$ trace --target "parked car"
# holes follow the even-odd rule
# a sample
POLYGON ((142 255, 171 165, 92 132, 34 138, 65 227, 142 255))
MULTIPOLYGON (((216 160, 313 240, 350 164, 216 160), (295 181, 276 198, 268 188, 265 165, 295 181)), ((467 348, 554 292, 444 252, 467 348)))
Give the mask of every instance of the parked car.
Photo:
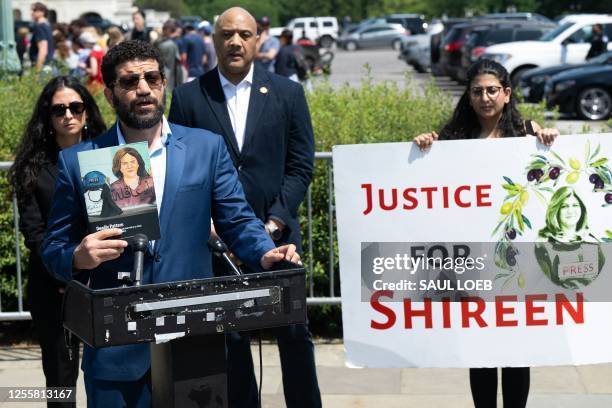
POLYGON ((442 23, 434 21, 429 27, 427 33, 407 36, 404 36, 401 48, 398 58, 404 60, 407 64, 412 66, 419 73, 427 72, 431 67, 431 55, 430 48, 432 36, 442 32, 444 27, 442 23))
POLYGON ((470 32, 466 41, 461 50, 461 61, 459 66, 456 70, 456 78, 460 81, 465 81, 467 77, 467 71, 472 64, 478 60, 488 47, 493 45, 515 41, 536 40, 540 38, 546 33, 557 26, 553 23, 534 21, 509 21, 501 20, 488 26, 478 27, 470 32))
POLYGON ((270 29, 270 35, 279 36, 284 29, 292 30, 294 39, 305 37, 312 41, 317 43, 322 47, 329 48, 338 40, 339 34, 339 26, 336 17, 301 17, 290 20, 286 27, 275 27, 270 29))
POLYGON ((451 19, 447 19, 440 21, 443 25, 443 30, 437 34, 433 34, 430 39, 430 62, 432 75, 436 76, 445 75, 440 64, 441 50, 443 40, 451 29, 456 25, 468 22, 470 20, 463 18, 453 18, 451 19))
POLYGON ((554 76, 568 70, 579 68, 584 68, 592 66, 612 65, 612 51, 607 52, 591 59, 582 64, 562 64, 549 67, 537 68, 530 70, 523 74, 520 80, 520 90, 525 102, 532 103, 539 103, 544 97, 544 90, 546 82, 554 76))
POLYGON ((611 116, 612 110, 612 65, 603 65, 572 69, 553 76, 545 84, 545 95, 548 108, 558 106, 561 113, 576 114, 581 118, 589 120, 602 120, 611 116))
POLYGON ((391 47, 399 51, 402 41, 401 36, 406 34, 405 28, 399 24, 392 24, 384 23, 382 24, 375 24, 362 26, 356 30, 341 37, 338 41, 338 45, 349 51, 353 51, 359 48, 374 48, 391 47))
MULTIPOLYGON (((511 76, 514 85, 518 85, 520 77, 528 70, 538 67, 545 67, 565 63, 575 64, 584 62, 590 46, 590 38, 594 24, 602 24, 607 37, 612 39, 612 16, 605 17, 595 17, 570 19, 545 35, 538 41, 520 41, 494 45, 488 48, 483 56, 498 61, 507 69, 511 76)), ((612 43, 608 43, 608 49, 612 49, 612 43)))
POLYGON ((461 63, 461 59, 462 49, 470 33, 479 28, 489 27, 496 22, 477 19, 466 23, 456 25, 451 29, 443 40, 441 46, 439 65, 442 74, 457 80, 457 73, 461 63))
POLYGON ((553 23, 553 21, 546 17, 542 15, 537 13, 525 12, 518 12, 516 13, 494 13, 483 15, 481 18, 489 20, 495 19, 512 20, 535 21, 549 23, 553 23))
POLYGON ((411 34, 422 34, 426 32, 428 26, 423 15, 413 14, 389 14, 383 17, 387 23, 393 23, 400 24, 411 34))

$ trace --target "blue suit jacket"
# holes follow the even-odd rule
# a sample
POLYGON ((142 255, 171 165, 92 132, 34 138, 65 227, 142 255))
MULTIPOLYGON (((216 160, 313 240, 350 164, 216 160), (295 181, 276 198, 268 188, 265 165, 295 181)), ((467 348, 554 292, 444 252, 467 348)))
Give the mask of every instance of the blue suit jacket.
POLYGON ((280 219, 286 226, 280 242, 296 244, 300 249, 300 233, 297 212, 312 179, 314 160, 314 138, 310 115, 302 86, 286 78, 266 71, 255 65, 249 102, 243 146, 239 149, 232 127, 217 67, 197 79, 174 89, 169 116, 171 122, 191 127, 206 129, 223 136, 233 162, 236 167, 248 201, 259 219, 265 220, 270 217, 280 219))
MULTIPOLYGON (((212 277, 211 254, 207 246, 210 233, 210 218, 214 219, 220 235, 228 245, 244 262, 257 269, 262 255, 275 246, 265 232, 262 222, 256 218, 246 199, 223 140, 220 136, 207 131, 170 124, 172 135, 168 138, 165 184, 160 216, 161 238, 156 240, 155 247, 146 254, 142 280, 143 284, 212 277)), ((43 259, 49 271, 57 278, 65 281, 73 278, 72 260, 74 249, 87 234, 86 211, 77 155, 81 151, 118 145, 116 125, 92 141, 84 142, 62 151, 58 161, 59 174, 46 237, 41 250, 43 259)), ((104 380, 131 381, 142 377, 150 367, 149 344, 139 344, 99 349, 84 348, 83 369, 87 375, 104 380)), ((129 248, 119 259, 103 263, 90 273, 90 286, 95 289, 118 286, 117 272, 132 270, 133 256, 129 248)))

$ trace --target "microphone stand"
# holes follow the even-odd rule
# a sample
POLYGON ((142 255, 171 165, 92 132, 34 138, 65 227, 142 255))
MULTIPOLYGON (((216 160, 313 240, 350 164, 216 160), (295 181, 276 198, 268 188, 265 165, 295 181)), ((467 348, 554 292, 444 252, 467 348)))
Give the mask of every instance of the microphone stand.
POLYGON ((215 237, 211 237, 208 242, 208 246, 215 255, 220 257, 223 259, 234 275, 239 276, 243 274, 240 270, 228 256, 229 250, 226 244, 217 236, 215 237))

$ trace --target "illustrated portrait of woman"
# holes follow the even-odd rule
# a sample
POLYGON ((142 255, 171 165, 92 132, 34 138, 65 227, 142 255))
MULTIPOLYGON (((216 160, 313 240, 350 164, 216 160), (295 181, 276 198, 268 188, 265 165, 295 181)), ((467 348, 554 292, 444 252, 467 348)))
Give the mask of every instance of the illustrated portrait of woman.
POLYGON ((146 169, 145 163, 140 154, 137 150, 131 147, 124 147, 117 151, 113 157, 112 168, 112 172, 119 179, 111 184, 111 191, 113 200, 119 207, 124 208, 147 204, 155 204, 156 202, 153 179, 146 169))
POLYGON ((558 189, 552 196, 546 212, 545 226, 539 231, 539 237, 546 241, 536 244, 535 249, 536 260, 544 273, 553 283, 564 288, 577 289, 588 285, 595 280, 601 271, 605 262, 605 258, 598 239, 589 232, 587 220, 587 207, 572 187, 565 186, 558 189))
POLYGON ((585 241, 596 241, 595 237, 589 234, 587 222, 587 209, 583 202, 573 189, 567 185, 558 189, 553 195, 546 212, 545 227, 539 231, 539 237, 554 242, 568 243, 585 241))

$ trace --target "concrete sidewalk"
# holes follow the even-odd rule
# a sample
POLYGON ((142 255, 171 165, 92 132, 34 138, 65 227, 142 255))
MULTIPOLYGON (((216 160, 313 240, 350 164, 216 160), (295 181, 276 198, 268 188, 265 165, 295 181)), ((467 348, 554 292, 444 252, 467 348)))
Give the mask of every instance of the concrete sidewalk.
MULTIPOLYGON (((398 408, 417 407, 421 408, 472 407, 467 369, 352 369, 344 367, 344 349, 341 343, 317 343, 316 348, 317 370, 325 408, 398 408)), ((528 407, 545 408, 612 408, 612 364, 575 367, 532 368, 531 392, 528 407)), ((44 381, 38 347, 23 348, 0 348, 0 386, 44 386, 44 381)), ((264 343, 263 350, 264 373, 263 390, 263 406, 267 408, 284 407, 280 364, 276 345, 264 343)), ((86 407, 82 375, 80 375, 77 393, 79 407, 86 407)), ((46 407, 41 403, 0 403, 0 407, 46 407)), ((259 370, 258 351, 255 345, 252 350, 258 375, 259 370)))

